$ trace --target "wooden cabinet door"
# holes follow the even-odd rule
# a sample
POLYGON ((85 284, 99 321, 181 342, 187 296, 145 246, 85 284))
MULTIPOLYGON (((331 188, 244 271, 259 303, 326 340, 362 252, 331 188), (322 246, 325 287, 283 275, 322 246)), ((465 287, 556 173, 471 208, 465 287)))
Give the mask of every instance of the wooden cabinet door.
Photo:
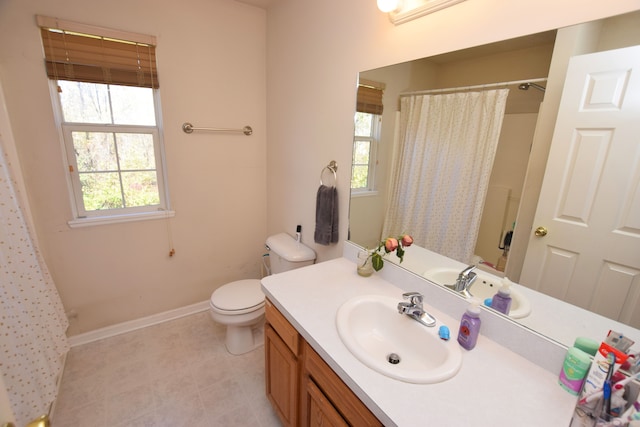
POLYGON ((306 426, 322 427, 329 426, 354 426, 381 427, 382 425, 377 419, 339 377, 299 334, 296 330, 268 299, 266 305, 265 346, 266 396, 285 427, 306 426))
POLYGON ((306 405, 308 409, 307 414, 308 420, 302 420, 304 426, 341 427, 347 427, 348 425, 331 403, 310 378, 308 377, 306 387, 306 405))
POLYGON ((273 407, 280 418, 284 426, 297 426, 297 404, 299 371, 297 358, 269 324, 266 324, 265 332, 266 394, 273 407))
MULTIPOLYGON (((380 422, 339 377, 313 349, 307 342, 303 340, 300 360, 301 366, 302 384, 314 383, 332 408, 339 413, 342 419, 352 426, 383 427, 380 422)), ((301 390, 302 394, 300 405, 300 411, 301 425, 322 426, 326 424, 305 423, 313 417, 310 400, 305 394, 310 393, 306 390, 301 390)), ((326 414, 329 410, 321 412, 326 414)))

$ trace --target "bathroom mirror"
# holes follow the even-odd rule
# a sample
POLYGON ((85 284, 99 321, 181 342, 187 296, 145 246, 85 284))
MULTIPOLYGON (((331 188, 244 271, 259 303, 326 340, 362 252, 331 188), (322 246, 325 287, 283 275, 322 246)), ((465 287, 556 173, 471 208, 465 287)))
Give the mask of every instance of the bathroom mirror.
MULTIPOLYGON (((445 88, 455 88, 503 82, 520 81, 548 77, 550 81, 537 81, 540 86, 547 87, 553 77, 549 73, 553 61, 557 61, 557 44, 561 43, 568 61, 567 44, 580 45, 582 35, 598 39, 594 51, 607 50, 640 44, 640 11, 621 16, 478 47, 361 72, 359 78, 384 84, 384 109, 379 145, 376 152, 375 192, 352 192, 350 208, 350 240, 361 247, 373 247, 381 235, 388 196, 388 186, 392 160, 395 123, 400 93, 445 88)), ((503 251, 497 247, 504 241, 504 232, 511 230, 515 221, 530 228, 539 194, 539 189, 532 195, 530 189, 523 191, 530 150, 542 111, 541 102, 558 104, 562 89, 544 92, 538 89, 520 90, 517 84, 510 86, 501 138, 516 141, 501 154, 499 148, 495 158, 492 179, 496 176, 503 180, 493 185, 500 191, 488 193, 486 204, 499 208, 493 211, 485 209, 476 247, 479 257, 496 265, 503 251), (523 206, 529 210, 528 226, 525 212, 519 211, 523 206), (480 254, 482 244, 490 249, 480 254), (535 201, 527 207, 525 198, 535 201)), ((511 279, 518 282, 528 242, 514 240, 518 238, 529 240, 529 231, 519 234, 515 232, 512 247, 519 245, 522 249, 522 256, 509 256, 506 272, 511 279)), ((575 333, 555 334, 556 324, 533 324, 524 319, 516 321, 570 347, 567 336, 576 337, 575 333)), ((582 311, 577 307, 561 302, 549 296, 538 293, 535 310, 561 309, 567 312, 582 311)), ((425 270, 417 265, 400 265, 422 276, 425 270)), ((545 159, 533 163, 544 173, 545 159)), ((634 324, 631 329, 636 337, 640 335, 634 324)), ((564 75, 554 81, 564 83, 564 75)), ((488 269, 492 273, 500 275, 499 271, 488 269)), ((553 312, 547 318, 557 318, 553 312)))

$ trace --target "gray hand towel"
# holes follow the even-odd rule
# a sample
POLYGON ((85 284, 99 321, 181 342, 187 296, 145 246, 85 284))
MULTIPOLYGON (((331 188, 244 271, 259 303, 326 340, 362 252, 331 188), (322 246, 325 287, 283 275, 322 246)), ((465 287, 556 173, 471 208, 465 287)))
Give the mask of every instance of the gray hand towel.
POLYGON ((336 187, 330 187, 323 185, 318 188, 316 203, 316 225, 314 235, 314 241, 319 244, 326 245, 338 242, 338 225, 339 221, 338 214, 338 200, 336 187))

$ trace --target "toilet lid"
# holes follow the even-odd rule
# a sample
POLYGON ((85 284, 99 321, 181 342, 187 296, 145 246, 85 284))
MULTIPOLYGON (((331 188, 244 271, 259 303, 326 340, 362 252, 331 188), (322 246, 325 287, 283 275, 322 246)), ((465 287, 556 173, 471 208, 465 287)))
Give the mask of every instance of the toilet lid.
POLYGON ((216 307, 222 310, 231 311, 244 310, 264 303, 265 296, 261 290, 261 280, 252 279, 231 282, 222 286, 214 291, 211 297, 211 303, 216 307))

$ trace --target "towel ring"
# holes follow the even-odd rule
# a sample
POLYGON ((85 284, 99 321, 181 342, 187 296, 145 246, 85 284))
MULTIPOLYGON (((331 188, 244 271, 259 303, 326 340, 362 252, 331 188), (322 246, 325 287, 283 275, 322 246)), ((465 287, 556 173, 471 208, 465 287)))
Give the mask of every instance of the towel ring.
POLYGON ((320 175, 320 185, 324 185, 322 177, 325 170, 328 170, 333 173, 334 183, 334 187, 337 183, 337 170, 338 166, 336 161, 332 160, 329 164, 322 169, 320 175))

